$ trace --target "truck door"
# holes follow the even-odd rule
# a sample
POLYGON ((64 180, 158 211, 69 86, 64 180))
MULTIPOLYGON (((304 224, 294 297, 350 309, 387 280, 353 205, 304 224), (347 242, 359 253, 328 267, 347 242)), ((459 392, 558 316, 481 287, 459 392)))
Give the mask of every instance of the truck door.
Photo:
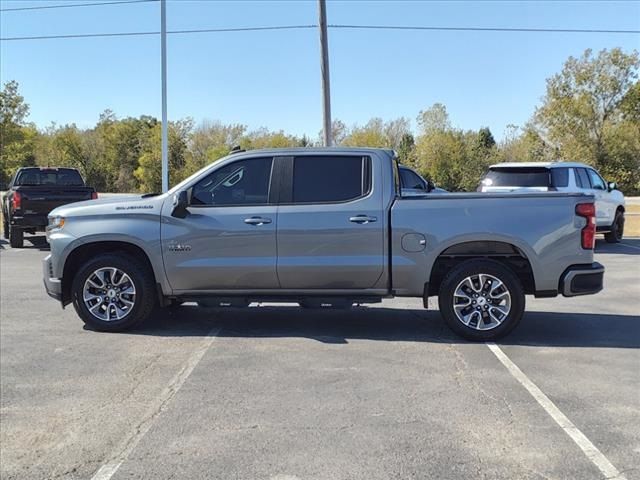
POLYGON ((277 232, 278 254, 277 271, 281 287, 288 289, 365 289, 373 287, 383 272, 384 250, 384 215, 381 192, 374 192, 374 178, 377 174, 379 183, 381 172, 373 172, 371 158, 365 156, 340 154, 330 155, 325 154, 317 155, 309 154, 279 159, 289 165, 282 180, 277 232))
POLYGON ((611 195, 608 191, 605 182, 595 170, 591 169, 587 169, 592 188, 592 192, 596 198, 596 219, 598 226, 602 225, 607 226, 612 225, 617 205, 613 200, 611 195))
POLYGON ((243 159, 225 164, 197 182, 192 188, 188 215, 184 218, 171 217, 172 203, 168 198, 163 207, 161 240, 165 268, 169 283, 175 291, 201 291, 246 289, 251 290, 279 288, 276 272, 276 239, 277 209, 271 190, 271 173, 274 159, 266 157, 243 159))

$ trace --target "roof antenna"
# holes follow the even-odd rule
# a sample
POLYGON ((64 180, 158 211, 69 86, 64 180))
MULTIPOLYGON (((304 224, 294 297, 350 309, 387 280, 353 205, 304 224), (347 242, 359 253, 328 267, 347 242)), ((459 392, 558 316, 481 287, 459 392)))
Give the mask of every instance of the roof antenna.
POLYGON ((244 152, 247 150, 243 149, 242 149, 240 145, 237 145, 233 146, 230 152, 230 154, 232 154, 244 152))

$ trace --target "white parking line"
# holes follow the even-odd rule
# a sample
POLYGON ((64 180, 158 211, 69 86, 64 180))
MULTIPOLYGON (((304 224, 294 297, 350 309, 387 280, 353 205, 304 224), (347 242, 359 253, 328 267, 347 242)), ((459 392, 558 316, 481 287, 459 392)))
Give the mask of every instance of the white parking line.
POLYGON ((626 480, 625 474, 620 473, 615 467, 596 447, 558 408, 509 358, 500 347, 493 343, 486 343, 487 346, 518 382, 523 385, 526 389, 553 419, 578 446, 592 463, 600 470, 607 480, 626 480))
POLYGON ((105 464, 100 467, 90 480, 109 480, 114 475, 152 426, 156 418, 164 412, 170 402, 191 374, 220 332, 221 328, 217 326, 210 330, 205 338, 199 346, 189 357, 181 369, 155 400, 140 421, 114 452, 105 464))
POLYGON ((640 247, 632 245, 622 242, 621 241, 621 245, 623 245, 627 247, 635 249, 640 250, 640 247))

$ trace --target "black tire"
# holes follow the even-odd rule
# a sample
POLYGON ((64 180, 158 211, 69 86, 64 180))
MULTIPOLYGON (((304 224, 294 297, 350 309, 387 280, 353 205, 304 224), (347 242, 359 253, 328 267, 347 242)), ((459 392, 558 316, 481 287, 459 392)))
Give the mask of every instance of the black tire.
POLYGON ((611 243, 618 243, 622 241, 624 230, 624 226, 625 220, 623 211, 617 210, 616 214, 610 230, 609 232, 605 233, 604 237, 606 242, 611 243))
MULTIPOLYGON (((520 281, 511 269, 496 261, 485 259, 473 259, 461 263, 448 273, 441 283, 439 294, 439 307, 442 317, 450 328, 459 335, 469 340, 476 341, 482 341, 493 340, 505 336, 515 328, 523 316, 525 304, 524 290, 520 281), (482 330, 475 327, 472 322, 478 324, 482 323, 482 327, 487 326, 484 316, 489 314, 480 310, 479 314, 484 317, 478 318, 474 310, 485 307, 468 305, 470 310, 468 325, 458 318, 454 306, 455 298, 454 294, 460 284, 469 277, 473 278, 481 273, 492 276, 502 282, 510 297, 510 309, 495 327, 482 330)), ((479 294, 478 305, 481 299, 484 306, 487 298, 491 301, 498 301, 489 295, 489 290, 481 290, 479 294)), ((489 301, 486 308, 491 309, 491 305, 489 301)), ((490 320, 489 327, 493 321, 490 317, 486 316, 490 320)), ((498 294, 504 291, 496 289, 498 294)), ((496 316, 501 316, 496 309, 496 316)), ((475 294, 474 289, 469 291, 475 294)), ((462 314, 466 310, 460 310, 462 314)))
POLYGON ((134 257, 127 254, 113 254, 101 254, 83 264, 74 276, 71 293, 73 306, 85 324, 98 331, 117 332, 127 330, 150 316, 157 303, 154 276, 147 266, 134 257), (107 321, 99 319, 90 312, 83 299, 83 293, 85 282, 97 269, 109 267, 117 268, 129 276, 134 285, 136 294, 134 304, 129 311, 122 319, 107 321))
POLYGON ((10 227, 9 230, 9 240, 11 248, 22 248, 24 245, 24 232, 20 228, 10 227))

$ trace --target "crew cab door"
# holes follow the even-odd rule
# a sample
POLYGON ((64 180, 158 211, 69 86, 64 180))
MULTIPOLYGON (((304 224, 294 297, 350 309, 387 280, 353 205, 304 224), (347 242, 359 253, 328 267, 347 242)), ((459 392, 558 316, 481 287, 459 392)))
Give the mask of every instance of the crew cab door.
POLYGON ((577 183, 580 189, 594 195, 596 207, 596 223, 598 227, 611 225, 615 211, 611 204, 604 180, 591 168, 575 168, 577 183))
POLYGON ((278 254, 277 270, 281 287, 287 289, 365 289, 373 287, 383 273, 384 251, 384 212, 382 206, 382 194, 373 192, 374 176, 372 159, 366 156, 341 154, 307 154, 279 159, 286 167, 282 179, 277 232, 278 254))
POLYGON ((252 290, 278 288, 276 269, 276 243, 277 209, 271 188, 273 159, 269 157, 241 159, 227 163, 208 174, 189 189, 191 195, 186 218, 172 217, 173 206, 170 198, 164 203, 161 230, 162 250, 167 277, 170 285, 176 291, 252 290))

